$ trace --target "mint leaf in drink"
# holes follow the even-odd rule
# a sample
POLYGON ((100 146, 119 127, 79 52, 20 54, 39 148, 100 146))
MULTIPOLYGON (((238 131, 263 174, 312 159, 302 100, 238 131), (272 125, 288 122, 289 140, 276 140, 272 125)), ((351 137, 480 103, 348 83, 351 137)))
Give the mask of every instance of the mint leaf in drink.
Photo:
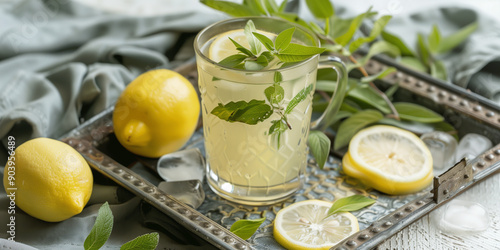
POLYGON ((266 36, 256 32, 253 32, 253 35, 265 46, 268 51, 273 51, 275 50, 273 41, 269 38, 266 36))
POLYGON ((281 72, 276 71, 274 75, 274 83, 277 83, 278 84, 282 82, 282 80, 283 76, 282 76, 281 72))
POLYGON ((256 37, 253 36, 253 32, 256 32, 256 29, 254 24, 252 20, 249 20, 246 25, 244 29, 244 32, 250 46, 250 48, 251 52, 255 55, 259 54, 261 50, 261 44, 256 37))
POLYGON ((218 117, 223 120, 230 122, 239 122, 251 125, 255 125, 259 122, 263 121, 270 117, 272 113, 271 107, 262 100, 251 100, 250 102, 242 101, 234 102, 230 102, 224 105, 220 103, 210 113, 218 117))
POLYGON ((303 89, 295 96, 293 98, 288 104, 285 110, 285 114, 290 114, 293 109, 301 102, 306 99, 307 95, 309 95, 311 92, 313 88, 313 84, 311 84, 309 85, 303 89))
POLYGON ((251 52, 251 51, 241 45, 230 37, 228 37, 235 46, 237 50, 246 55, 250 57, 256 56, 251 52))
POLYGON ((311 131, 310 132, 308 138, 308 144, 310 148, 311 152, 316 160, 317 164, 322 170, 324 166, 329 155, 331 145, 331 141, 330 140, 323 132, 315 130, 311 131))
POLYGON ((157 246, 159 241, 159 234, 155 232, 156 233, 151 233, 139 236, 136 238, 126 243, 120 247, 120 250, 132 250, 136 249, 147 250, 152 250, 156 249, 157 246))
POLYGON ((273 84, 273 85, 267 88, 266 88, 264 92, 268 101, 273 105, 277 105, 283 100, 284 96, 284 88, 277 84, 273 84))
POLYGON ((293 34, 295 31, 295 27, 293 27, 288 29, 287 29, 279 33, 275 40, 274 45, 275 49, 279 52, 285 49, 289 46, 293 36, 293 34))
POLYGON ((241 238, 245 240, 249 239, 257 230, 260 226, 266 219, 264 216, 263 218, 255 219, 241 219, 237 221, 231 226, 230 231, 235 234, 241 238))
POLYGON ((248 56, 240 54, 236 54, 228 57, 219 62, 219 64, 228 67, 235 68, 243 62, 247 57, 248 56))
POLYGON ((261 63, 265 64, 263 65, 256 61, 252 60, 246 60, 244 64, 244 69, 246 70, 257 71, 262 69, 269 63, 266 61, 261 63))
POLYGON ((348 212, 355 211, 375 203, 375 200, 366 197, 361 195, 353 195, 351 196, 342 198, 335 201, 331 208, 330 208, 326 217, 325 218, 330 216, 336 213, 344 212, 348 212))
POLYGON ((307 46, 298 44, 294 44, 292 43, 288 45, 286 49, 284 49, 277 53, 277 56, 281 61, 286 62, 299 62, 309 58, 310 57, 314 55, 320 54, 326 50, 325 48, 321 48, 312 46, 307 46))
POLYGON ((113 216, 108 203, 106 202, 100 207, 95 223, 85 241, 84 242, 84 250, 96 250, 101 248, 105 243, 108 239, 111 233, 113 226, 113 216))
POLYGON ((274 136, 274 138, 276 142, 277 149, 279 150, 281 146, 281 137, 284 132, 288 129, 292 129, 291 128, 288 123, 285 116, 284 116, 279 120, 275 120, 271 121, 272 124, 269 130, 268 134, 272 136, 274 136))

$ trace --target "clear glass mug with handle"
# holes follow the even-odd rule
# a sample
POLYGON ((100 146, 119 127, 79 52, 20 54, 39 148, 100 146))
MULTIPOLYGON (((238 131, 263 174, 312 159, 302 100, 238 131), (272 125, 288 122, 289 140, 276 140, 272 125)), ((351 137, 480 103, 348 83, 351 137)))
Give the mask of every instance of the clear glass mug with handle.
POLYGON ((291 27, 296 27, 292 42, 310 46, 319 46, 319 38, 309 30, 285 20, 267 17, 250 17, 229 19, 208 26, 196 36, 194 44, 196 55, 200 89, 203 125, 207 163, 207 181, 212 190, 220 196, 232 202, 253 205, 263 205, 275 203, 284 200, 301 188, 305 180, 308 149, 307 140, 310 129, 325 127, 338 110, 345 94, 347 75, 344 64, 337 57, 321 57, 317 55, 303 61, 282 67, 258 70, 247 70, 225 67, 210 59, 210 47, 214 41, 220 37, 224 39, 243 31, 248 20, 252 20, 258 33, 277 34, 291 27), (337 85, 327 109, 317 120, 311 122, 313 96, 318 68, 333 68, 337 73, 337 85))

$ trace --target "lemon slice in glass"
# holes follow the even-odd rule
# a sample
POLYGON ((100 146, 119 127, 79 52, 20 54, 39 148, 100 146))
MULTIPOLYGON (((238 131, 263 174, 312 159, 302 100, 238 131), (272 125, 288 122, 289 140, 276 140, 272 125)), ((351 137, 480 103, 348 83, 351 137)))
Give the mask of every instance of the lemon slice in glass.
POLYGON ((353 137, 349 145, 349 149, 343 159, 343 167, 346 174, 359 179, 366 184, 384 193, 396 195, 416 192, 425 188, 431 183, 433 176, 433 166, 431 153, 422 140, 412 133, 402 129, 390 126, 379 125, 367 128, 360 131, 353 137))
MULTIPOLYGON (((235 29, 237 30, 232 30, 221 34, 217 36, 217 37, 212 43, 209 48, 208 57, 215 62, 219 62, 229 56, 234 55, 239 53, 239 52, 229 38, 233 39, 235 41, 244 47, 250 50, 250 46, 246 36, 243 29, 235 29)), ((266 36, 272 40, 277 36, 273 34, 265 31, 258 30, 257 32, 261 34, 266 36)), ((265 46, 262 46, 262 49, 265 50, 265 46)))
POLYGON ((326 218, 327 213, 332 205, 331 202, 316 200, 307 200, 296 203, 284 208, 278 212, 274 221, 274 229, 273 234, 277 242, 287 249, 329 249, 348 236, 360 230, 356 217, 350 213, 346 212, 335 214, 326 218))

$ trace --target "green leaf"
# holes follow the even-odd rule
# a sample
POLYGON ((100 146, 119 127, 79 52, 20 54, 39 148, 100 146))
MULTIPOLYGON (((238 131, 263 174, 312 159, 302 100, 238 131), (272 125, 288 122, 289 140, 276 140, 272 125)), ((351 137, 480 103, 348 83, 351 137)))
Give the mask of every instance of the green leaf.
POLYGON ((459 45, 473 32, 478 28, 478 22, 474 22, 474 23, 468 25, 456 32, 448 36, 441 39, 440 45, 437 51, 439 53, 445 53, 451 50, 459 45))
POLYGON ((401 119, 419 122, 424 123, 431 123, 440 122, 445 119, 439 114, 433 111, 422 106, 416 104, 403 102, 393 104, 399 114, 401 119))
POLYGON ((404 65, 414 70, 421 72, 427 73, 427 69, 425 65, 417 58, 413 57, 406 56, 400 58, 399 63, 404 65))
MULTIPOLYGON (((261 65, 259 62, 250 60, 246 60, 248 61, 245 61, 244 66, 245 70, 256 71, 263 69, 266 66, 261 65)), ((268 63, 264 64, 267 65, 267 64, 268 63)))
POLYGON ((246 37, 250 46, 250 49, 254 55, 256 55, 260 53, 261 49, 261 44, 253 34, 253 32, 256 32, 256 29, 254 24, 252 20, 249 20, 245 26, 244 31, 246 37))
POLYGON ((418 34, 417 40, 418 50, 420 58, 424 65, 428 66, 430 65, 431 55, 429 50, 427 46, 424 41, 424 38, 422 34, 418 34))
POLYGON ((220 103, 210 113, 218 117, 223 120, 230 122, 240 122, 251 125, 255 125, 259 122, 263 121, 270 117, 272 113, 271 107, 262 100, 251 100, 250 102, 242 101, 234 102, 230 102, 224 105, 220 103))
POLYGON ((262 13, 263 14, 269 16, 278 11, 278 7, 274 0, 256 0, 258 1, 252 0, 255 1, 262 13))
POLYGON ((268 134, 271 135, 275 136, 274 138, 276 142, 277 148, 279 150, 281 146, 281 136, 286 130, 290 128, 288 124, 285 116, 284 116, 279 120, 275 120, 271 121, 272 124, 270 128, 269 129, 268 134))
MULTIPOLYGON (((335 42, 343 46, 346 46, 352 38, 369 12, 371 12, 371 7, 368 11, 357 16, 349 23, 349 27, 346 32, 339 36, 334 38, 335 42)), ((330 27, 334 27, 333 25, 330 27)))
POLYGON ((326 35, 324 30, 316 23, 314 22, 310 22, 309 24, 311 28, 314 32, 322 35, 326 35))
POLYGON ((264 92, 268 101, 272 104, 278 104, 283 100, 284 96, 284 88, 277 84, 273 84, 273 85, 267 88, 266 88, 264 92))
POLYGON ((397 47, 400 51, 402 56, 410 56, 414 57, 416 54, 410 49, 408 47, 402 40, 398 37, 397 36, 385 31, 383 31, 381 35, 384 40, 388 42, 397 47))
POLYGON ((330 126, 336 123, 341 120, 349 117, 352 116, 353 113, 348 111, 343 110, 339 110, 335 115, 334 119, 327 125, 330 126))
POLYGON ((282 82, 282 77, 283 79, 282 73, 278 71, 276 71, 274 75, 274 83, 277 83, 278 84, 282 82))
POLYGON ((299 92, 293 98, 288 104, 285 110, 285 114, 290 114, 293 109, 301 102, 306 99, 306 98, 311 92, 313 88, 313 84, 310 84, 299 92))
POLYGON ((241 238, 245 240, 249 239, 257 230, 260 226, 266 219, 265 216, 264 218, 254 219, 253 220, 247 219, 241 219, 237 221, 231 226, 230 231, 235 234, 241 238))
POLYGON ((283 50, 276 55, 281 61, 286 62, 299 62, 309 58, 314 55, 319 54, 325 51, 325 48, 321 48, 312 46, 308 46, 297 44, 290 43, 287 48, 283 50))
POLYGON ((373 43, 370 48, 368 53, 362 60, 361 58, 361 62, 363 65, 367 62, 375 55, 384 53, 388 55, 393 57, 397 57, 400 56, 400 52, 398 48, 395 46, 385 41, 378 41, 374 43, 373 43))
POLYGON ((431 75, 434 77, 442 80, 447 81, 447 71, 442 61, 436 60, 432 62, 430 66, 431 70, 431 75))
POLYGON ((397 71, 396 68, 392 67, 389 67, 384 70, 380 72, 377 73, 377 74, 361 78, 361 82, 362 82, 366 83, 371 82, 378 79, 382 79, 386 76, 392 73, 397 71))
POLYGON ((334 15, 334 9, 330 1, 331 0, 306 0, 306 3, 309 9, 313 15, 317 18, 328 18, 333 15, 334 15))
POLYGON ((250 57, 253 57, 254 55, 251 51, 241 45, 230 37, 228 37, 230 40, 235 46, 237 50, 245 54, 250 57))
POLYGON ((235 17, 252 16, 259 16, 260 14, 256 11, 243 5, 232 2, 227 1, 215 0, 200 0, 201 3, 206 5, 211 8, 221 11, 235 17))
POLYGON ((375 108, 386 114, 392 113, 390 108, 384 99, 367 84, 362 84, 348 91, 347 96, 350 99, 355 100, 359 104, 364 104, 369 106, 367 108, 371 107, 375 108))
POLYGON ((247 57, 248 56, 240 54, 236 54, 234 55, 228 56, 228 57, 220 61, 219 64, 224 66, 233 68, 243 62, 247 57))
POLYGON ((288 29, 287 29, 279 33, 275 40, 274 46, 277 51, 279 52, 286 49, 289 45, 292 39, 294 31, 295 31, 295 27, 293 27, 288 29))
POLYGON ((288 2, 288 0, 283 0, 278 9, 279 14, 280 13, 284 12, 285 9, 288 2))
POLYGON ((330 208, 326 217, 328 217, 336 213, 343 212, 348 212, 355 211, 370 205, 374 204, 376 201, 372 199, 366 197, 362 195, 353 195, 351 196, 342 198, 335 201, 331 208, 330 208))
POLYGON ((368 37, 363 37, 359 38, 354 41, 349 45, 349 49, 350 53, 354 53, 360 47, 364 44, 370 42, 374 40, 380 35, 384 28, 392 17, 393 16, 382 16, 375 22, 373 27, 368 37))
POLYGON ((313 155, 318 165, 322 170, 326 162, 330 151, 331 143, 330 139, 322 132, 321 131, 313 130, 314 131, 310 131, 308 138, 308 144, 313 155))
POLYGON ((365 127, 378 121, 384 117, 379 111, 373 110, 367 109, 369 110, 363 110, 356 113, 351 116, 341 123, 337 132, 334 143, 334 149, 336 150, 341 148, 347 145, 353 136, 360 130, 365 127))
POLYGON ((428 43, 430 52, 435 53, 439 48, 441 37, 441 35, 437 26, 437 25, 434 24, 431 32, 429 36, 428 37, 428 43))
POLYGON ((126 243, 120 247, 120 250, 133 250, 137 249, 146 250, 152 250, 156 249, 157 246, 159 241, 159 234, 155 232, 156 233, 151 233, 143 235, 140 236, 126 243))
POLYGON ((310 29, 309 25, 306 21, 301 18, 296 14, 292 13, 282 12, 284 13, 275 13, 275 16, 277 16, 293 23, 296 23, 310 29))
POLYGON ((266 36, 256 32, 253 32, 253 34, 269 51, 273 51, 275 50, 274 45, 271 39, 270 39, 266 36))
POLYGON ((108 239, 111 233, 113 226, 113 216, 108 204, 106 201, 100 208, 98 212, 97 217, 93 226, 89 234, 84 242, 84 250, 96 250, 101 248, 105 243, 108 239))

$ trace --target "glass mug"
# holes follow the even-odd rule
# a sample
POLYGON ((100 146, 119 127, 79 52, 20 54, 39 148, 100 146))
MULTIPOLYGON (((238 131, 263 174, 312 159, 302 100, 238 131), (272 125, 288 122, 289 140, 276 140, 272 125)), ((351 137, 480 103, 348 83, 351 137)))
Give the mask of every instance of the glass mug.
POLYGON ((275 203, 284 200, 301 188, 305 180, 308 149, 306 144, 310 128, 325 127, 339 108, 343 98, 347 82, 347 73, 344 65, 338 58, 332 57, 321 58, 317 55, 306 60, 283 68, 252 71, 225 67, 209 59, 208 51, 211 44, 221 33, 244 28, 248 20, 252 19, 258 32, 262 31, 277 34, 290 27, 296 27, 292 42, 312 46, 319 46, 319 40, 314 33, 288 21, 267 17, 250 17, 229 19, 210 25, 199 33, 195 39, 194 46, 196 54, 201 102, 206 154, 207 181, 212 190, 225 199, 238 203, 252 205, 263 205, 275 203), (284 96, 280 103, 283 108, 300 92, 307 89, 305 98, 287 114, 287 129, 278 137, 270 132, 270 128, 283 115, 284 109, 275 108, 270 116, 254 124, 224 120, 211 113, 215 108, 233 102, 243 101, 247 103, 256 100, 272 105, 266 98, 265 91, 275 83, 276 74, 280 74, 280 85, 284 90, 284 96), (336 89, 326 110, 316 121, 310 122, 312 113, 312 101, 318 68, 333 68, 338 76, 336 89))

